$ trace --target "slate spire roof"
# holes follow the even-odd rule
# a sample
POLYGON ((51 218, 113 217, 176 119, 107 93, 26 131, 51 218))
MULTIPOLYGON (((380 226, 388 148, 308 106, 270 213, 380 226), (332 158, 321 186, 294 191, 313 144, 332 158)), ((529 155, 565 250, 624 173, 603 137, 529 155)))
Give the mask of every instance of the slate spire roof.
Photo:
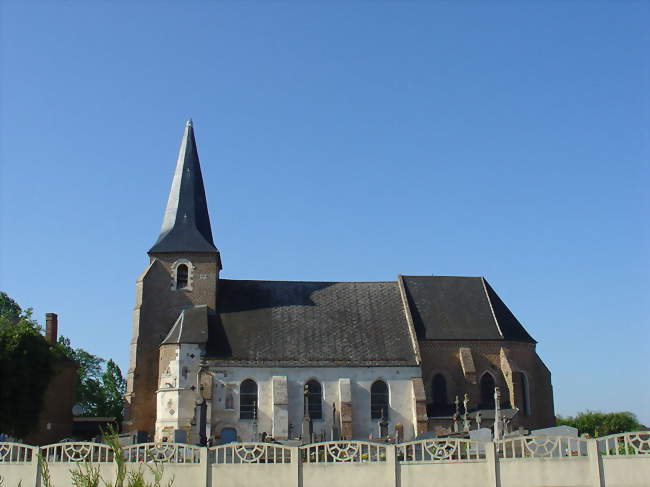
POLYGON ((180 148, 175 171, 159 237, 148 253, 181 253, 188 252, 211 253, 218 253, 213 240, 204 187, 194 133, 192 121, 190 119, 186 124, 180 148))

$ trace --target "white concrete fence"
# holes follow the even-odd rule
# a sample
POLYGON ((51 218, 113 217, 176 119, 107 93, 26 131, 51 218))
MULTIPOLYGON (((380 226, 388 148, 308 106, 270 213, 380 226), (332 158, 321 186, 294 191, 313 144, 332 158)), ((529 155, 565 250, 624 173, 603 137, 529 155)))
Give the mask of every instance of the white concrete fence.
MULTIPOLYGON (((174 486, 183 487, 349 487, 418 487, 422 486, 473 487, 479 486, 492 487, 650 487, 650 432, 635 432, 613 435, 596 439, 555 436, 517 437, 489 443, 463 439, 437 438, 397 444, 351 441, 322 442, 298 447, 290 447, 269 443, 233 443, 209 448, 170 443, 147 443, 124 447, 121 453, 128 471, 140 470, 150 479, 152 466, 163 469, 162 486, 173 478, 174 486)), ((107 445, 95 443, 63 443, 38 447, 14 443, 0 443, 0 475, 2 487, 39 487, 44 484, 38 458, 46 462, 53 487, 72 487, 72 472, 91 466, 98 469, 104 481, 114 482, 118 471, 113 452, 107 445)))

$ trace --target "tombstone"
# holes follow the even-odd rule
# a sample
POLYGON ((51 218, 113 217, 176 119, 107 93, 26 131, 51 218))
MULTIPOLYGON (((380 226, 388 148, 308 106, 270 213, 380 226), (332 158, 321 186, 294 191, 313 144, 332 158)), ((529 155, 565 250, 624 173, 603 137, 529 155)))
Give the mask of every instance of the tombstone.
POLYGON ((338 441, 340 438, 340 433, 339 429, 340 429, 337 421, 336 410, 336 406, 334 402, 332 405, 332 417, 331 436, 331 440, 334 441, 338 441))
POLYGON ((550 427, 531 431, 531 436, 559 436, 578 437, 578 429, 570 426, 566 426, 562 426, 550 427))
MULTIPOLYGON (((481 428, 476 430, 471 430, 469 433, 469 437, 470 441, 488 442, 492 442, 492 432, 490 428, 481 428)), ((472 454, 485 452, 485 446, 472 444, 470 448, 470 453, 472 454)))
POLYGON ((173 442, 176 443, 187 443, 187 431, 185 430, 175 429, 173 432, 173 442))
POLYGON ((388 435, 388 421, 386 420, 385 413, 384 409, 382 409, 381 414, 381 418, 378 424, 379 424, 379 438, 386 438, 388 435))
POLYGON ((395 423, 395 442, 398 443, 404 440, 404 437, 403 426, 401 423, 397 423, 396 425, 395 423))

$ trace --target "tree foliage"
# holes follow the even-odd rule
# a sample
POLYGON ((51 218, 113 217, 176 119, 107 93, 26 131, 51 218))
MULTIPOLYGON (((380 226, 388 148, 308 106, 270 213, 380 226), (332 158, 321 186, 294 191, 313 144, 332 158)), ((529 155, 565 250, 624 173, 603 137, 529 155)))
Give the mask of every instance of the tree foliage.
POLYGON ((42 329, 32 317, 31 309, 23 309, 4 292, 0 292, 0 432, 19 438, 26 436, 38 423, 38 418, 43 405, 43 398, 52 374, 53 367, 56 361, 68 358, 77 363, 76 401, 83 407, 85 415, 93 416, 116 417, 118 421, 122 420, 123 395, 125 388, 125 381, 118 366, 112 360, 106 361, 80 348, 75 349, 71 347, 69 339, 60 336, 58 344, 52 345, 42 336, 42 329))
POLYGON ((640 430, 645 428, 638 421, 635 415, 630 412, 614 412, 606 413, 591 411, 579 412, 575 417, 569 416, 567 417, 557 416, 557 424, 571 426, 577 428, 580 434, 586 433, 593 437, 605 436, 611 434, 640 430))
POLYGON ((19 438, 28 434, 36 425, 43 401, 43 397, 51 376, 52 365, 59 355, 44 338, 41 334, 41 329, 32 317, 30 309, 22 310, 18 304, 4 293, 0 294, 0 431, 19 438))
POLYGON ((59 339, 59 345, 64 354, 76 362, 78 366, 76 392, 76 402, 84 409, 84 416, 116 417, 118 422, 122 422, 123 397, 125 390, 126 383, 117 364, 111 360, 107 361, 80 348, 72 349, 69 339, 62 336, 59 339))

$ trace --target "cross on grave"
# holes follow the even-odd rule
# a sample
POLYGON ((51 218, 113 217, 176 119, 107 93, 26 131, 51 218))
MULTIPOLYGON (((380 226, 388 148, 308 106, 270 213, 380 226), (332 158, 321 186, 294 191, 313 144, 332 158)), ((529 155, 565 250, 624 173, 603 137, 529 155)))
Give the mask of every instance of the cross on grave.
POLYGON ((195 356, 192 352, 192 354, 190 354, 190 358, 193 358, 191 359, 195 358, 195 356))
POLYGON ((459 427, 458 422, 460 418, 459 409, 459 403, 460 403, 458 395, 456 395, 455 400, 455 412, 452 417, 453 426, 453 430, 456 434, 459 430, 459 427))
POLYGON ((466 433, 470 430, 470 422, 468 418, 468 411, 469 397, 467 393, 465 393, 463 403, 464 409, 463 422, 464 426, 463 428, 466 433))
POLYGON ((303 392, 304 396, 304 414, 302 424, 302 432, 301 437, 303 443, 311 443, 313 439, 313 425, 312 420, 309 414, 309 399, 311 395, 309 388, 307 384, 305 384, 303 392))

